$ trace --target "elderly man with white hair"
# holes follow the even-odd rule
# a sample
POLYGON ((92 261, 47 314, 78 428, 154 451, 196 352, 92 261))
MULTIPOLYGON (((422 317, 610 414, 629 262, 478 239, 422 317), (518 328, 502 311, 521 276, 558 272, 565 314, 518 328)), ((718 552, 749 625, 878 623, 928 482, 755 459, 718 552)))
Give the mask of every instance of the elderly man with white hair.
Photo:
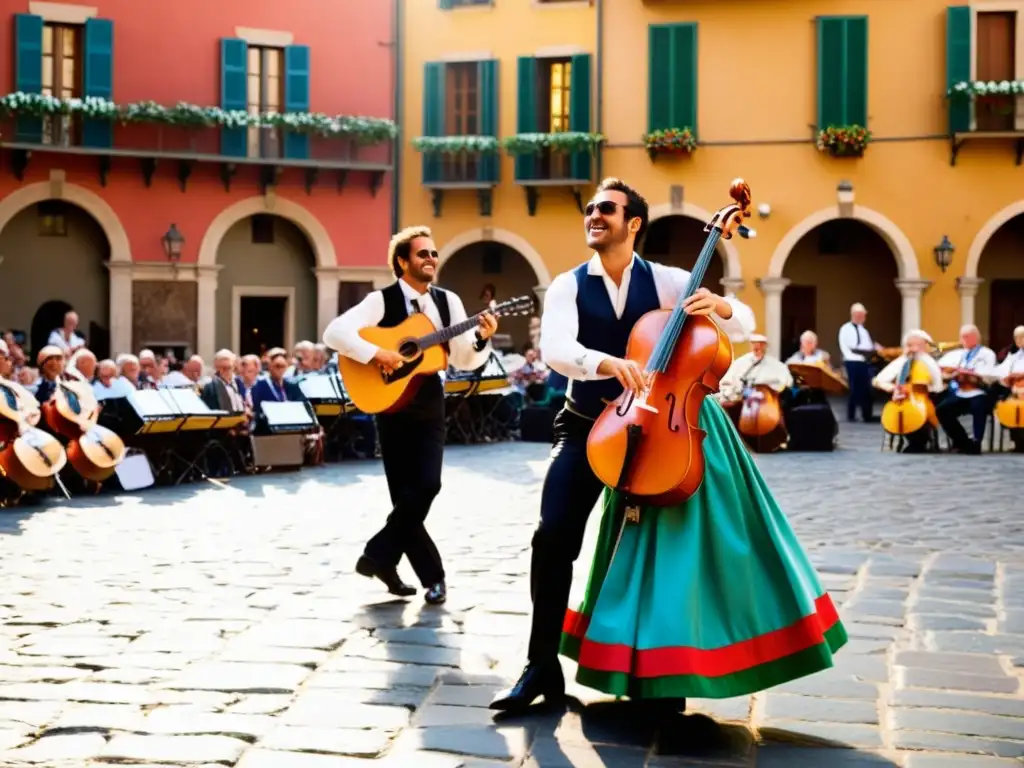
POLYGON ((960 330, 961 348, 949 351, 941 357, 938 364, 949 384, 949 393, 936 409, 939 421, 952 442, 955 450, 965 454, 980 454, 987 420, 991 410, 991 403, 986 386, 994 380, 997 361, 995 353, 989 348, 981 344, 981 333, 974 324, 966 324, 960 330), (959 422, 960 417, 969 413, 972 417, 972 440, 959 422))
POLYGON ((212 409, 238 413, 245 411, 245 405, 243 396, 240 391, 238 382, 234 372, 236 359, 235 355, 231 350, 223 349, 214 354, 214 374, 201 391, 201 396, 206 405, 212 409))
POLYGON ((126 397, 130 395, 134 389, 130 383, 124 378, 119 376, 118 365, 114 360, 106 359, 98 363, 95 381, 92 384, 93 392, 98 401, 126 397))
POLYGON ((838 343, 841 351, 850 389, 847 405, 847 420, 853 422, 856 418, 856 410, 860 408, 862 417, 865 422, 878 422, 877 418, 873 416, 873 402, 869 362, 871 355, 882 349, 881 345, 874 341, 864 325, 868 312, 862 303, 853 303, 850 309, 850 321, 841 326, 838 335, 838 343))
MULTIPOLYGON (((993 404, 1013 396, 1019 399, 1024 399, 1024 325, 1019 325, 1013 329, 1013 341, 1016 349, 1008 354, 995 370, 994 374, 996 381, 992 387, 992 396, 993 404)), ((1024 453, 1024 428, 1010 429, 1011 439, 1014 444, 1015 452, 1024 453)))
POLYGON ((140 388, 140 380, 141 368, 139 359, 135 355, 126 353, 119 355, 116 359, 116 363, 119 369, 120 377, 132 390, 136 390, 140 388))
POLYGON ((138 358, 140 367, 139 384, 139 389, 153 389, 157 387, 161 378, 160 366, 155 353, 150 349, 144 349, 139 352, 138 358))
POLYGON ((811 364, 823 362, 827 363, 830 359, 829 353, 823 350, 818 347, 818 336, 812 330, 805 330, 800 337, 800 346, 798 350, 786 360, 786 364, 797 363, 811 364))
POLYGON ((81 375, 87 382, 92 383, 96 377, 97 365, 97 359, 94 353, 87 349, 83 348, 71 355, 66 368, 67 372, 73 375, 81 375))
MULTIPOLYGON (((899 378, 908 360, 913 359, 914 363, 923 366, 929 377, 928 389, 931 394, 939 394, 945 387, 941 371, 938 364, 928 351, 929 346, 933 344, 932 337, 923 330, 915 329, 906 333, 902 341, 903 353, 879 372, 872 382, 876 388, 889 393, 894 393, 899 378)), ((935 427, 927 423, 922 429, 905 436, 907 441, 902 451, 906 453, 921 453, 926 451, 935 427)))
POLYGON ((86 345, 85 339, 76 332, 79 324, 79 315, 73 311, 69 311, 65 314, 62 327, 54 329, 50 334, 46 345, 59 348, 67 356, 75 352, 86 345))

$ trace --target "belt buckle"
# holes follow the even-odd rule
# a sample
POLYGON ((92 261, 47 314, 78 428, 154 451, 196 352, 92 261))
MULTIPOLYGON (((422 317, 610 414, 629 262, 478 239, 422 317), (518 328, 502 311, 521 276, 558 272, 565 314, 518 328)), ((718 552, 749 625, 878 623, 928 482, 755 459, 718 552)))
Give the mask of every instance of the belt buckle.
POLYGON ((627 505, 625 508, 625 522, 630 523, 640 523, 640 509, 639 505, 627 505))

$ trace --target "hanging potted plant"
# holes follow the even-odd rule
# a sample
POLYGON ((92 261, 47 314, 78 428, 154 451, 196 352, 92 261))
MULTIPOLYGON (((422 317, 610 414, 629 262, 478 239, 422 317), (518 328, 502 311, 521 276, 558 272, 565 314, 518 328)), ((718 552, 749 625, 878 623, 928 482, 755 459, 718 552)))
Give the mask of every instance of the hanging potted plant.
POLYGON ((643 139, 644 144, 652 161, 659 155, 679 156, 692 154, 697 149, 697 140, 691 128, 686 127, 682 128, 672 128, 659 130, 644 134, 643 139))
POLYGON ((816 144, 819 151, 828 153, 833 157, 861 157, 871 139, 871 133, 864 127, 857 125, 847 126, 830 126, 819 131, 816 144))

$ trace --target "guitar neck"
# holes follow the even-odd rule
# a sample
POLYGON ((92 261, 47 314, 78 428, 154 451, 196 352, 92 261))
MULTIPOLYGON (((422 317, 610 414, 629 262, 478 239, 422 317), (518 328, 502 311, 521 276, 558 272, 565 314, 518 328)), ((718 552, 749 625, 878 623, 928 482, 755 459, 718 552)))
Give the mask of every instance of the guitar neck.
POLYGON ((449 341, 453 338, 479 325, 479 313, 461 322, 456 324, 433 332, 417 339, 421 349, 425 349, 449 341))

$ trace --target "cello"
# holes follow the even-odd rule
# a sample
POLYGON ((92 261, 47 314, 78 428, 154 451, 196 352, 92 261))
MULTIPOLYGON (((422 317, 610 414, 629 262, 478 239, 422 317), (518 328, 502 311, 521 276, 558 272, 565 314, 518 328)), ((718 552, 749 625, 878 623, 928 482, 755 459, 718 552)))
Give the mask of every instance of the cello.
POLYGON ((23 492, 50 490, 54 483, 56 474, 66 465, 67 457, 63 447, 58 440, 35 426, 40 420, 40 409, 34 396, 18 383, 0 378, 0 425, 4 434, 0 439, 0 477, 4 477, 23 492), (9 430, 9 425, 14 425, 14 430, 9 430))
POLYGON ((1011 430, 1024 429, 1024 373, 1014 373, 1009 378, 1011 393, 1009 397, 996 404, 995 409, 995 418, 1004 428, 1011 430))
POLYGON ((752 446, 757 452, 772 452, 786 442, 788 435, 784 422, 779 394, 769 386, 761 384, 744 388, 742 404, 739 415, 737 426, 739 432, 752 446))
POLYGON ((720 239, 730 239, 735 231, 746 239, 757 234, 741 222, 750 217, 751 191, 745 180, 734 179, 729 190, 734 203, 718 210, 706 225, 707 239, 692 271, 689 284, 672 310, 657 309, 640 317, 630 334, 625 357, 643 365, 647 387, 639 396, 627 388, 613 401, 609 402, 592 427, 587 442, 587 455, 591 468, 603 484, 649 504, 668 505, 685 501, 698 490, 704 478, 703 432, 697 424, 704 398, 716 390, 732 361, 732 341, 709 316, 688 316, 682 304, 699 289, 720 239))
POLYGON ((86 480, 101 484, 109 478, 126 455, 126 448, 121 438, 111 430, 98 424, 100 406, 88 383, 81 379, 70 378, 58 380, 53 399, 42 406, 46 422, 54 432, 68 438, 67 453, 69 461, 78 474, 86 480))
POLYGON ((910 353, 900 373, 890 400, 884 407, 881 417, 881 423, 884 430, 891 435, 903 436, 917 432, 928 424, 938 428, 938 421, 934 405, 927 391, 932 377, 922 365, 917 364, 917 353, 910 353))

